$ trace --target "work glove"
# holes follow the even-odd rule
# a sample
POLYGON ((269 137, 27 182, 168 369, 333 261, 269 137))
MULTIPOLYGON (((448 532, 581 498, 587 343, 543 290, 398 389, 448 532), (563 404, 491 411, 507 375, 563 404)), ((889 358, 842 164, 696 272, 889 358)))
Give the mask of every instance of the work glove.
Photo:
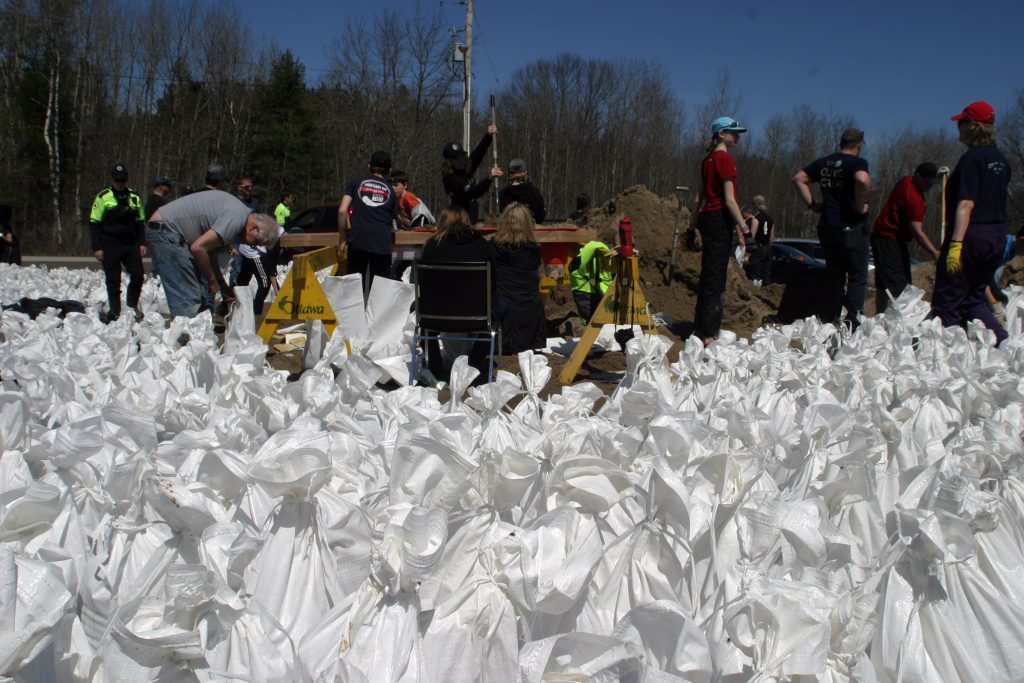
POLYGON ((963 243, 960 241, 951 241, 949 247, 946 258, 946 266, 947 272, 951 275, 956 275, 960 273, 961 269, 961 255, 963 243))

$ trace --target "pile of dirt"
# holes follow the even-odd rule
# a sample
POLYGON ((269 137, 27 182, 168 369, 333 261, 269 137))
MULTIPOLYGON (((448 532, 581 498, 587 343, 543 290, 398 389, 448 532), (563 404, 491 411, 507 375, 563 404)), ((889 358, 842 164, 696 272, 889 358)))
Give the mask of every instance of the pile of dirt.
MULTIPOLYGON (((644 292, 654 311, 669 314, 675 322, 671 330, 681 336, 688 335, 692 327, 700 269, 700 252, 687 250, 683 237, 690 225, 690 211, 684 206, 679 217, 680 226, 676 257, 671 282, 667 281, 673 239, 679 207, 678 197, 660 197, 641 185, 628 188, 605 204, 589 211, 585 221, 588 228, 598 230, 605 225, 617 229, 621 217, 628 216, 631 221, 635 247, 640 256, 639 260, 644 292)), ((731 330, 742 337, 748 337, 759 327, 766 316, 776 313, 784 288, 781 284, 758 288, 747 278, 738 262, 732 259, 729 266, 723 314, 723 329, 731 330)), ((552 326, 552 335, 566 333, 565 323, 573 318, 575 311, 570 292, 557 288, 547 303, 547 314, 552 326)))

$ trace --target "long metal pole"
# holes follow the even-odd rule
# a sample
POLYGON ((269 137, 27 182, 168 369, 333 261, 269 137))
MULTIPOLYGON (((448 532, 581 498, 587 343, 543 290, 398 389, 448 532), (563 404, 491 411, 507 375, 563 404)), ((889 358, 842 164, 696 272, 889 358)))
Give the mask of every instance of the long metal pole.
MULTIPOLYGON (((500 177, 494 177, 492 185, 492 199, 493 201, 492 210, 495 214, 499 212, 500 177)), ((490 97, 490 123, 496 126, 496 99, 493 93, 490 97)), ((493 166, 498 166, 497 140, 494 137, 491 142, 492 156, 492 160, 493 166)))
POLYGON ((473 38, 473 0, 467 0, 466 39, 464 89, 463 120, 464 128, 463 147, 468 153, 471 143, 471 134, 470 130, 471 118, 472 86, 472 60, 473 38))
POLYGON ((946 187, 948 178, 950 171, 949 167, 944 166, 939 168, 939 173, 942 179, 941 186, 941 210, 940 223, 941 227, 940 234, 940 246, 945 240, 945 236, 947 228, 946 209, 946 187))

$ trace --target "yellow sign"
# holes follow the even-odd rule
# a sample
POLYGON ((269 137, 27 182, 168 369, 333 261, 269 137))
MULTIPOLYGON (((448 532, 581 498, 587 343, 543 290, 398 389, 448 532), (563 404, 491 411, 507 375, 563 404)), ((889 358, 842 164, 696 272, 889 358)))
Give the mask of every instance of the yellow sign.
POLYGON ((334 247, 326 247, 296 256, 286 278, 273 302, 258 331, 259 335, 268 345, 280 322, 297 320, 322 320, 326 331, 329 336, 338 324, 335 314, 316 275, 317 272, 333 266, 331 275, 337 274, 339 265, 334 247))

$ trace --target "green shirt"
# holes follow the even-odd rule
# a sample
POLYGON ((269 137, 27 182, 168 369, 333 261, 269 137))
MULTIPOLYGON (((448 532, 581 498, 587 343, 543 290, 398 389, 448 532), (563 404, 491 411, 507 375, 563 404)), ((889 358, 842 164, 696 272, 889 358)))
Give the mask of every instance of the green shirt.
POLYGON ((287 205, 282 202, 277 205, 274 212, 276 222, 280 225, 284 225, 291 214, 291 210, 287 205))
POLYGON ((580 250, 574 262, 579 266, 570 269, 570 281, 573 290, 589 293, 599 290, 601 294, 605 293, 614 279, 615 275, 612 259, 604 257, 601 253, 611 251, 605 243, 596 240, 587 243, 580 250))

